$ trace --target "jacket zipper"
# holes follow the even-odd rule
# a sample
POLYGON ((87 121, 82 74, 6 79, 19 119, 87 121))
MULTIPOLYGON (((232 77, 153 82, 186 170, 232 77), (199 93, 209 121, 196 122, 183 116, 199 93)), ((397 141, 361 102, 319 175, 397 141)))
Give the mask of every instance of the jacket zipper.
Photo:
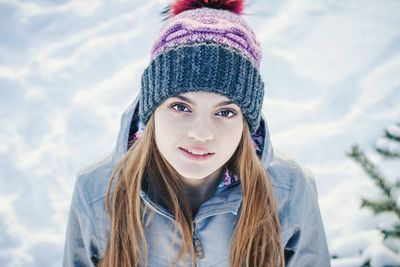
MULTIPOLYGON (((193 229, 194 227, 193 234, 193 242, 195 250, 196 257, 199 259, 203 259, 205 257, 204 252, 203 246, 202 246, 200 238, 197 232, 196 226, 196 222, 194 220, 193 225, 193 229)), ((144 195, 140 194, 141 197, 144 202, 150 207, 154 209, 159 213, 164 216, 174 221, 175 223, 175 219, 172 216, 167 213, 166 213, 158 208, 157 207, 154 203, 146 197, 144 195)))
POLYGON ((201 241, 196 229, 196 224, 197 223, 193 222, 194 231, 193 232, 193 242, 196 256, 200 259, 203 259, 205 255, 204 254, 204 250, 202 246, 201 241))

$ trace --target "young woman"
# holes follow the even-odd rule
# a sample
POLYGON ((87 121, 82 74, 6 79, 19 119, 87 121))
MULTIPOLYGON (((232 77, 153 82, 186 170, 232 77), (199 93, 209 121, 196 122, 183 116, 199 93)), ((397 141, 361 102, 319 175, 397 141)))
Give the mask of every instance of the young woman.
POLYGON ((120 133, 112 156, 81 172, 75 186, 70 210, 63 266, 235 266, 257 266, 330 267, 329 255, 318 203, 315 182, 296 162, 273 153, 266 122, 261 112, 264 94, 264 83, 261 78, 259 68, 261 49, 254 33, 242 18, 243 0, 178 0, 162 13, 170 16, 153 46, 150 65, 144 70, 140 94, 122 116, 120 133))

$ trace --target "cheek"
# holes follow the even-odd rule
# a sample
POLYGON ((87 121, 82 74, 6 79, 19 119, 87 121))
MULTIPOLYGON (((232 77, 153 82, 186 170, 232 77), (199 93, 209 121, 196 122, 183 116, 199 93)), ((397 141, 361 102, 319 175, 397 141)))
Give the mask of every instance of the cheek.
POLYGON ((182 125, 182 121, 175 117, 165 112, 156 113, 155 116, 155 129, 156 139, 158 143, 158 141, 169 142, 169 143, 174 142, 174 139, 178 138, 180 133, 181 134, 182 134, 184 126, 182 125))
POLYGON ((243 124, 242 120, 238 120, 233 123, 229 125, 225 125, 224 127, 220 127, 217 131, 219 140, 223 143, 228 145, 224 147, 226 148, 225 149, 230 151, 235 150, 241 139, 243 128, 243 124))

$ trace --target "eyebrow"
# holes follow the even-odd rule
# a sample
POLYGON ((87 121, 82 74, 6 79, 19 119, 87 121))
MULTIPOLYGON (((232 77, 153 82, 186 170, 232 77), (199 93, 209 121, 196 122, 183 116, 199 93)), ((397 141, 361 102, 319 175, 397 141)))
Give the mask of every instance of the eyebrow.
MULTIPOLYGON (((187 102, 193 105, 195 105, 195 103, 193 101, 186 97, 181 95, 176 95, 178 96, 174 96, 174 98, 177 98, 187 102)), ((231 104, 237 104, 233 101, 224 101, 219 103, 215 106, 217 107, 231 104)))

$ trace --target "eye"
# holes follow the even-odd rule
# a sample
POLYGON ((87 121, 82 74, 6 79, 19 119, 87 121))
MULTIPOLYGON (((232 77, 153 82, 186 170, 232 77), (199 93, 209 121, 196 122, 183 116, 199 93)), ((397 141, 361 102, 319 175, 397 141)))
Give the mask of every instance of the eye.
POLYGON ((228 109, 224 110, 222 110, 217 113, 218 115, 218 113, 221 114, 222 117, 229 118, 234 117, 236 114, 237 113, 232 110, 228 109), (232 113, 231 117, 230 115, 229 117, 229 113, 232 113))
POLYGON ((186 105, 185 105, 182 103, 174 103, 170 105, 170 109, 171 108, 179 112, 186 112, 184 111, 185 109, 185 108, 189 110, 186 105))

